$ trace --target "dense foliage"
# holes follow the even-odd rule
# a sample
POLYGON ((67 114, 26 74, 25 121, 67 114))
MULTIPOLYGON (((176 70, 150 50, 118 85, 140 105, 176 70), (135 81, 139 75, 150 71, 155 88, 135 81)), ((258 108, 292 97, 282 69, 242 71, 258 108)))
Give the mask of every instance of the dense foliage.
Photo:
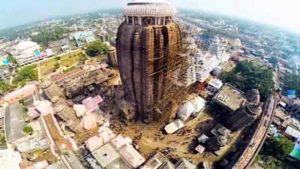
POLYGON ((236 67, 232 72, 223 74, 222 77, 225 82, 229 83, 238 88, 244 91, 250 90, 251 89, 258 89, 260 92, 263 101, 267 98, 274 86, 273 75, 273 71, 270 69, 254 62, 249 61, 245 61, 240 63, 236 65, 236 67))
POLYGON ((30 65, 28 66, 27 66, 16 71, 16 74, 14 78, 14 84, 16 84, 18 86, 23 86, 27 83, 25 82, 31 81, 38 80, 38 78, 37 65, 30 65))
POLYGON ((276 169, 280 168, 283 169, 287 168, 287 164, 288 165, 285 160, 286 158, 292 150, 294 146, 294 143, 285 137, 284 136, 280 136, 278 137, 273 137, 266 142, 263 147, 260 153, 257 157, 257 161, 261 167, 263 167, 265 169, 276 169))
POLYGON ((48 46, 49 42, 62 39, 64 34, 68 32, 66 29, 57 26, 52 29, 43 29, 39 32, 40 33, 31 37, 33 41, 37 42, 38 43, 43 45, 44 46, 48 46))
POLYGON ((87 45, 86 52, 87 55, 91 57, 100 56, 98 55, 105 54, 107 52, 108 48, 107 44, 104 43, 100 41, 97 41, 93 42, 87 45))
POLYGON ((11 89, 11 87, 8 82, 4 81, 5 80, 0 80, 0 95, 3 94, 11 89))

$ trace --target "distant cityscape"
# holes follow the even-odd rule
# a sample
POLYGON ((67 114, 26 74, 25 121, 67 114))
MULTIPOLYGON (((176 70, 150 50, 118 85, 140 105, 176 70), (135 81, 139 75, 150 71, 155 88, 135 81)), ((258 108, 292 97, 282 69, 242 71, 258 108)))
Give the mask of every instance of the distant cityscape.
POLYGON ((300 164, 300 36, 278 28, 242 20, 197 11, 177 10, 167 0, 159 2, 129 2, 122 10, 106 10, 85 14, 51 19, 0 31, 0 169, 190 169, 202 168, 209 169, 269 169, 285 168, 298 169, 300 164))

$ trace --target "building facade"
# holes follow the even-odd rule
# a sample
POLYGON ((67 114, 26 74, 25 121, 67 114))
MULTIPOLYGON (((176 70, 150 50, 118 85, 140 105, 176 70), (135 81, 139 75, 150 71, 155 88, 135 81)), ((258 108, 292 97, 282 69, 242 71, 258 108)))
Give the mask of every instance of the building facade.
POLYGON ((232 131, 237 131, 249 126, 259 117, 262 112, 262 109, 259 103, 257 106, 256 104, 249 104, 245 106, 240 108, 234 112, 231 113, 227 118, 224 123, 225 126, 232 131))
POLYGON ((170 5, 166 0, 160 0, 156 1, 130 1, 127 5, 124 11, 125 20, 119 27, 117 38, 117 49, 118 63, 123 84, 126 95, 126 99, 136 107, 136 118, 142 120, 150 120, 154 117, 152 116, 154 104, 163 99, 164 94, 164 90, 166 86, 166 77, 173 67, 177 65, 179 60, 177 57, 181 47, 181 34, 179 26, 173 19, 176 12, 175 8, 170 5))

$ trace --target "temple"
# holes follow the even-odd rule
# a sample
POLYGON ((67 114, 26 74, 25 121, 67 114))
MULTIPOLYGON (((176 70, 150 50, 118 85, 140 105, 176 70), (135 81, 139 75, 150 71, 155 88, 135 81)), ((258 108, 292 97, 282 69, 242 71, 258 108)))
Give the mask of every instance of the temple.
POLYGON ((176 9, 165 0, 152 1, 142 1, 129 1, 124 10, 125 21, 119 27, 117 38, 117 53, 118 63, 127 101, 131 103, 136 108, 136 119, 146 121, 150 121, 154 118, 153 113, 154 104, 163 99, 166 86, 168 85, 167 80, 168 74, 173 71, 176 66, 180 64, 179 53, 181 49, 181 32, 179 27, 173 18, 176 13, 176 9))

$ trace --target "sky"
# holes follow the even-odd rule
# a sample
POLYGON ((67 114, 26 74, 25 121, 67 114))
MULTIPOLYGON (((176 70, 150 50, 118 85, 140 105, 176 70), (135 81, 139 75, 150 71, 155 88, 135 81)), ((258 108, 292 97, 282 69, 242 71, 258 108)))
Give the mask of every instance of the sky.
MULTIPOLYGON (((227 15, 241 18, 245 18, 263 23, 275 25, 292 30, 296 32, 300 33, 300 0, 169 0, 178 7, 183 8, 197 9, 214 13, 227 15)), ((0 29, 6 28, 48 18, 92 11, 100 9, 115 8, 125 5, 126 0, 1 0, 0 5, 0 29)))

